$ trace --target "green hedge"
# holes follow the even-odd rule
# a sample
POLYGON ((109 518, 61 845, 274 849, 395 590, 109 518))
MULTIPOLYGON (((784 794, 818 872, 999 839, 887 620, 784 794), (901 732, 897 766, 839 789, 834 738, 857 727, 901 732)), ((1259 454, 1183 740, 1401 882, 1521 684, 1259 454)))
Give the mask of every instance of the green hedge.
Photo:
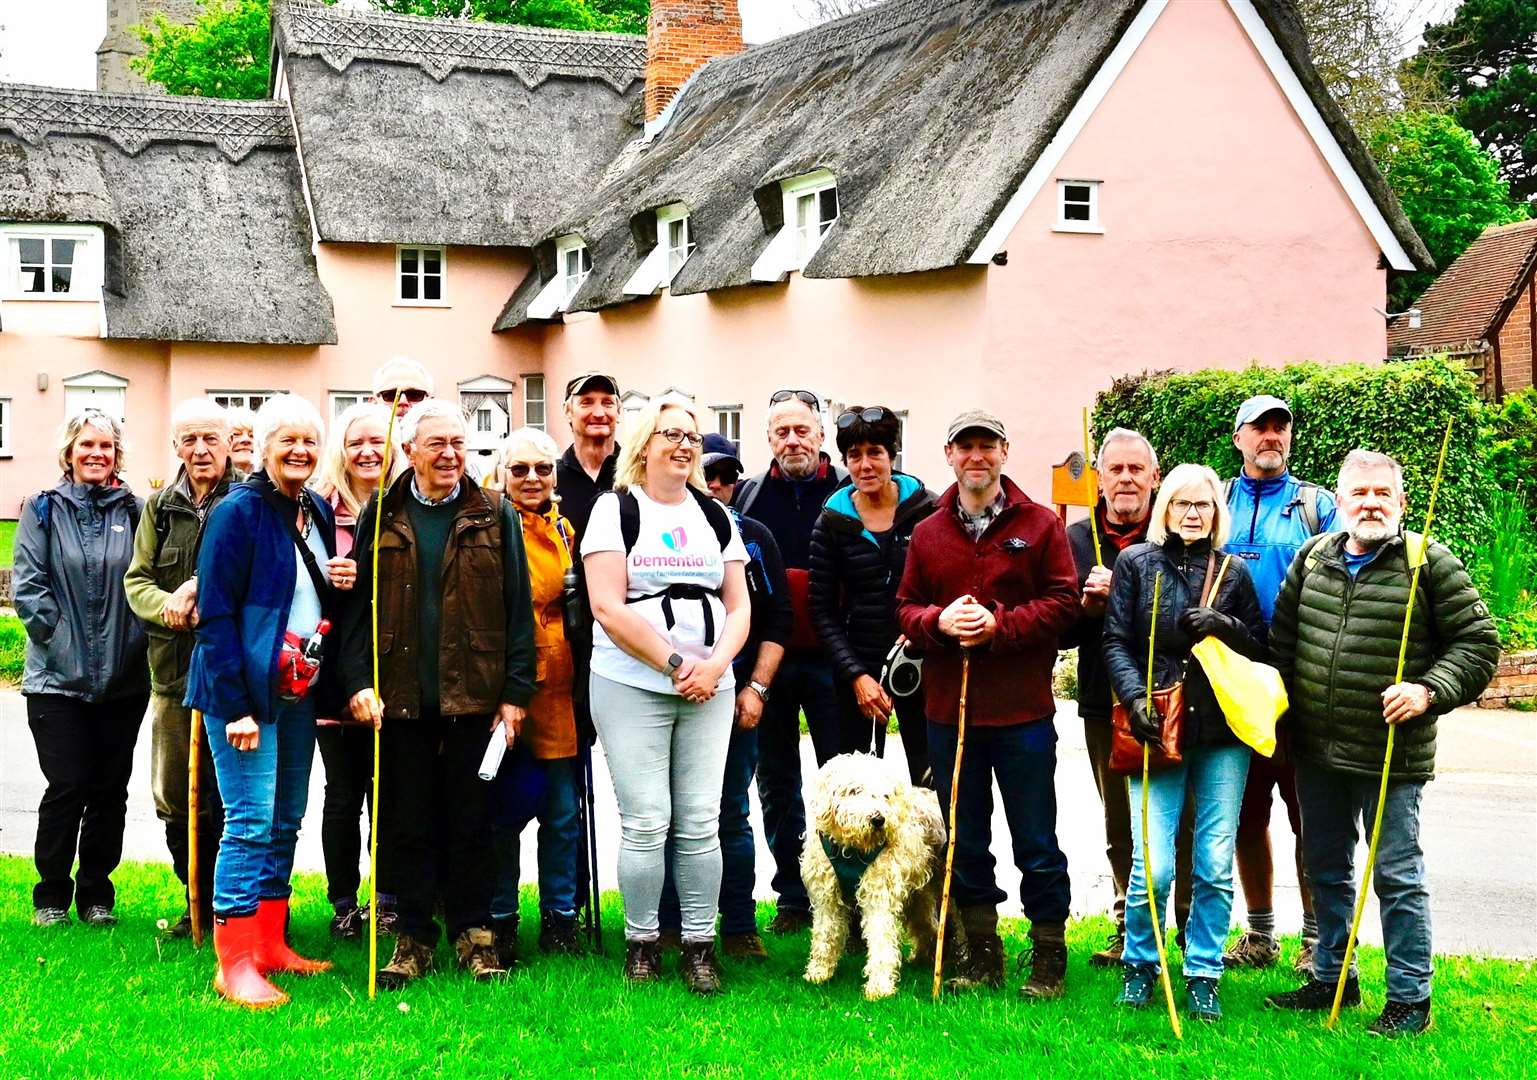
POLYGON ((19 683, 22 676, 26 642, 25 631, 19 619, 13 616, 0 616, 0 683, 19 683))
POLYGON ((1096 438, 1117 425, 1143 432, 1157 448, 1164 471, 1185 461, 1208 464, 1222 477, 1236 476, 1242 460, 1232 444, 1232 420, 1241 401, 1255 394, 1274 394, 1288 401, 1295 414, 1292 472, 1332 491, 1341 461, 1351 448, 1363 447, 1391 454, 1403 464, 1409 501, 1408 528, 1422 527, 1442 436, 1448 417, 1456 418, 1432 534, 1467 561, 1487 530, 1486 505, 1493 484, 1486 474, 1480 403, 1473 378, 1463 364, 1442 357, 1377 365, 1296 365, 1278 369, 1255 367, 1239 371, 1207 370, 1190 373, 1155 372, 1121 378, 1098 397, 1094 414, 1096 438))

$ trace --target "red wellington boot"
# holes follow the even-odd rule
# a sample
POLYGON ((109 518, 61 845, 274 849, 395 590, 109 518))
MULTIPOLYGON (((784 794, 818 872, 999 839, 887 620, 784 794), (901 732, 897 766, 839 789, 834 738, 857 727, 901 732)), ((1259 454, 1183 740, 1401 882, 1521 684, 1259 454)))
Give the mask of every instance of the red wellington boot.
POLYGON ((330 970, 333 965, 330 961, 317 961, 302 957, 288 946, 286 939, 289 911, 289 899, 261 899, 255 918, 259 931, 256 959, 262 972, 283 972, 304 975, 311 975, 330 970))
POLYGON ((218 970, 214 981, 215 989, 229 1001, 253 1009, 267 1008, 287 1004, 289 997, 265 978, 257 964, 256 953, 260 938, 257 916, 244 917, 216 918, 213 931, 215 949, 218 960, 218 970))

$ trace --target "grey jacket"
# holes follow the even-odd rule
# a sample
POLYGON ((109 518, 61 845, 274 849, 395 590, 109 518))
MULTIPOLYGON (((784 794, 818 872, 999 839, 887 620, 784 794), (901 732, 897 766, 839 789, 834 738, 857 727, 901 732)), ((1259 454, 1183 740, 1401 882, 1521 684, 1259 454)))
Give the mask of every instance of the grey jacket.
POLYGON ((13 579, 16 610, 28 634, 22 689, 24 694, 58 694, 95 703, 149 691, 145 630, 128 605, 122 579, 132 560, 135 530, 143 504, 128 488, 76 484, 65 478, 53 490, 25 500, 15 541, 13 579), (48 501, 46 527, 40 517, 38 503, 48 501))

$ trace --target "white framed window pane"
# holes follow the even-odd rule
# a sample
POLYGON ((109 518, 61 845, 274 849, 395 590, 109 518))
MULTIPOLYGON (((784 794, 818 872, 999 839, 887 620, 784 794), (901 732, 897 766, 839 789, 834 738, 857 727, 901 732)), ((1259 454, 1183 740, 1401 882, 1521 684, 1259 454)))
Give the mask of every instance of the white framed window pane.
POLYGON ((400 283, 400 295, 403 300, 414 300, 419 298, 418 278, 413 274, 403 274, 400 283))
POLYGON ((836 186, 822 190, 818 195, 819 221, 821 232, 825 233, 837 219, 839 215, 839 206, 836 186))
POLYGON ((804 194, 797 199, 797 228, 804 232, 810 228, 814 221, 814 214, 816 203, 816 196, 812 194, 804 194))
POLYGON ((72 267, 54 265, 50 280, 50 292, 54 294, 68 294, 71 288, 72 272, 72 267))
POLYGON ((51 241, 51 261, 56 268, 62 266, 68 268, 73 266, 77 241, 73 239, 62 239, 56 238, 51 241))
POLYGON ((422 249, 422 266, 424 274, 440 275, 442 271, 442 254, 440 250, 434 249, 422 249))
POLYGON ((586 247, 580 248, 580 272, 584 276, 591 271, 592 267, 591 256, 589 251, 586 247))
POLYGON ((427 274, 422 277, 422 299, 435 301, 442 300, 442 279, 440 275, 427 274))
POLYGON ((482 407, 476 411, 476 428, 477 432, 488 433, 492 431, 492 417, 491 410, 487 407, 482 407))
POLYGON ((546 411, 545 382, 543 376, 527 376, 524 381, 524 425, 544 431, 546 422, 546 411))
POLYGON ((403 274, 416 274, 418 269, 419 249, 408 247, 401 249, 401 270, 403 274))
POLYGON ((45 261, 45 241, 40 238, 25 237, 17 240, 19 260, 23 265, 42 265, 45 261))

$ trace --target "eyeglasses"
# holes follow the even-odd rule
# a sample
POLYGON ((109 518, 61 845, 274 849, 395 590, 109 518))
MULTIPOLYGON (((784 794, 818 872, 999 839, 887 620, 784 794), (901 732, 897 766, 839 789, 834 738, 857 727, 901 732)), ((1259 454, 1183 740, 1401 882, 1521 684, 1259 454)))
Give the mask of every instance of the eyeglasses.
POLYGON ((554 465, 550 463, 539 463, 532 465, 524 463, 518 463, 508 466, 508 473, 514 479, 520 480, 526 478, 531 469, 539 478, 548 478, 554 470, 554 465))
POLYGON ((656 431, 653 435, 662 437, 674 445, 679 445, 686 441, 689 447, 696 449, 701 448, 703 441, 703 437, 700 433, 678 428, 669 428, 656 431))
POLYGON ((426 400, 429 395, 427 391, 419 388, 387 388, 379 392, 378 396, 382 401, 392 404, 396 403, 397 399, 403 397, 408 403, 416 404, 426 400))
POLYGON ((883 406, 865 407, 854 406, 849 408, 838 416, 836 424, 839 429, 850 429, 858 420, 867 423, 876 423, 891 415, 890 411, 883 406))
POLYGON ((799 390, 783 389, 772 394, 769 402, 770 406, 776 405, 792 399, 798 400, 806 404, 814 411, 820 409, 820 400, 815 393, 805 390, 799 390))
POLYGON ((1172 500, 1169 505, 1171 511, 1179 518, 1186 517, 1193 508, 1199 516, 1205 518, 1214 512, 1214 503, 1207 501, 1192 501, 1180 499, 1172 500))

